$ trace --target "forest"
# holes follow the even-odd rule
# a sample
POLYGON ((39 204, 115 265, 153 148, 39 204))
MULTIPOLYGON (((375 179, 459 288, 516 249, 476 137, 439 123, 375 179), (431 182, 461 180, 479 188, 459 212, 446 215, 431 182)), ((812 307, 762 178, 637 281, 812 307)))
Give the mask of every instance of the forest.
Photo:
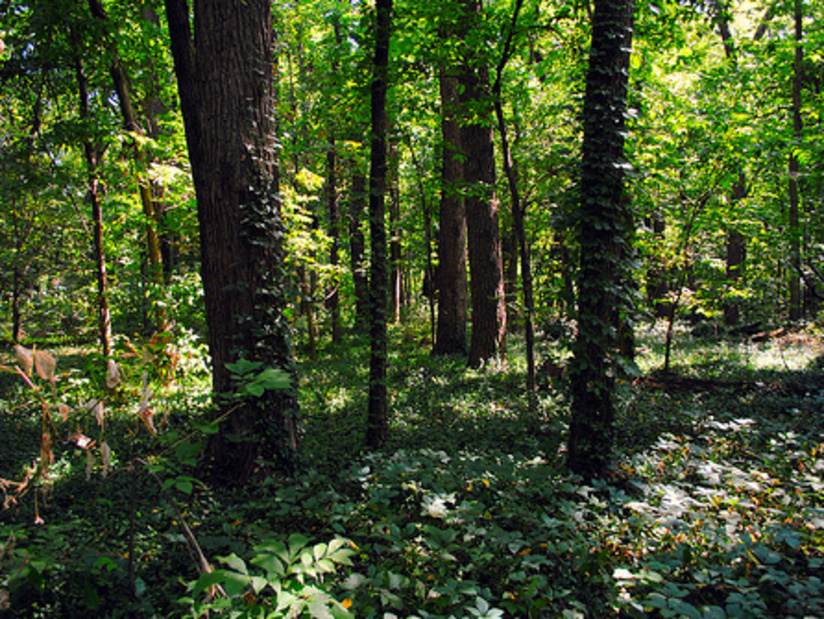
POLYGON ((809 0, 154 0, 0 0, 0 617, 631 618, 824 617, 824 4, 809 0))

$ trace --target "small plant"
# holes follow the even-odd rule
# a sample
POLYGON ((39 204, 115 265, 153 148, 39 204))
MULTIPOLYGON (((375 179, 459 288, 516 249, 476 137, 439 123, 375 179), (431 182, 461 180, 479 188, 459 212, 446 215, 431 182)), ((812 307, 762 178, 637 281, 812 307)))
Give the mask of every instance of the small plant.
POLYGON ((266 540, 254 547, 254 556, 248 563, 234 553, 217 559, 227 567, 206 573, 189 585, 191 594, 180 601, 192 608, 192 614, 187 617, 209 616, 210 612, 231 611, 232 617, 265 617, 273 619, 284 617, 314 617, 324 619, 341 619, 354 616, 348 610, 352 603, 351 598, 339 602, 326 589, 324 581, 327 576, 335 574, 339 566, 352 564, 350 558, 355 552, 343 538, 334 538, 329 544, 321 543, 311 546, 307 538, 299 534, 292 534, 287 543, 277 540, 266 540))

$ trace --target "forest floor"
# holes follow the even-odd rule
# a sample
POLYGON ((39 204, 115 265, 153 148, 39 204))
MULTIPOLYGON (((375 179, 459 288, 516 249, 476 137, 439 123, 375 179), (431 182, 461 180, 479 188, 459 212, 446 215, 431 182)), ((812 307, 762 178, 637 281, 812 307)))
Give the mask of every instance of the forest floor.
MULTIPOLYGON (((750 339, 694 338, 685 330, 677 331, 670 372, 663 375, 663 330, 656 326, 638 332, 639 377, 620 382, 615 474, 609 481, 586 485, 563 469, 564 439, 568 418, 563 381, 543 378, 536 408, 530 411, 524 391, 525 364, 515 340, 508 365, 473 372, 460 359, 430 359, 417 334, 395 333, 389 380, 392 417, 390 442, 382 452, 365 451, 366 347, 354 345, 302 365, 301 404, 306 424, 303 471, 294 479, 263 478, 249 488, 216 491, 199 480, 198 456, 212 427, 207 418, 208 382, 195 350, 174 358, 176 381, 154 391, 150 416, 137 414, 146 395, 140 354, 124 360, 122 382, 99 410, 88 400, 105 390, 90 369, 100 362, 81 350, 55 349, 59 365, 58 400, 69 405, 66 421, 53 404, 52 386, 34 377, 37 393, 11 372, 0 375, 0 483, 8 508, 0 512, 0 617, 174 617, 209 612, 211 616, 422 617, 824 617, 824 341, 814 328, 779 334, 757 343, 750 339), (24 493, 17 485, 41 458, 52 459, 46 481, 33 474, 24 493), (52 435, 51 445, 43 452, 42 432, 52 435), (204 562, 214 571, 200 575, 204 562)), ((543 342, 542 357, 560 359, 560 345, 543 342)))

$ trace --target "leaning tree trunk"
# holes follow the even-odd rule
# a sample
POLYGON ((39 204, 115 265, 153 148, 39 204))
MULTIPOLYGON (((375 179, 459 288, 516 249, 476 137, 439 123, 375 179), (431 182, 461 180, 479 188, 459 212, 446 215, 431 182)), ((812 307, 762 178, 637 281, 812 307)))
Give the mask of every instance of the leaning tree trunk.
POLYGON ((229 0, 222 2, 195 0, 194 37, 190 36, 187 0, 165 0, 198 207, 203 282, 210 350, 213 362, 213 386, 218 399, 233 393, 241 398, 229 404, 219 399, 221 414, 227 418, 207 446, 213 478, 224 483, 248 480, 260 464, 291 474, 297 463, 299 437, 297 388, 287 322, 282 313, 285 305, 280 204, 273 111, 271 3, 267 0, 229 0), (248 379, 259 378, 261 390, 245 390, 248 379), (276 377, 288 377, 288 388, 276 377))
POLYGON ((619 292, 627 277, 626 243, 633 233, 624 192, 624 119, 626 104, 630 48, 632 36, 634 0, 595 0, 592 29, 592 39, 583 114, 584 132, 578 220, 578 236, 580 247, 580 265, 578 273, 578 334, 573 348, 574 356, 569 368, 572 398, 572 416, 568 445, 567 462, 571 470, 587 478, 602 477, 610 465, 613 441, 615 359, 620 348, 615 316, 625 310, 626 297, 619 292))

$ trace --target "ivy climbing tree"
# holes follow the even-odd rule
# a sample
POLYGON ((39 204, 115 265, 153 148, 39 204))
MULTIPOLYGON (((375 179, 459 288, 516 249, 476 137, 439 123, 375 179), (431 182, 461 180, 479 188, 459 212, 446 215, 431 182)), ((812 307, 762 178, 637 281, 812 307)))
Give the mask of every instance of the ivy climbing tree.
POLYGON ((166 9, 196 194, 201 241, 201 263, 215 394, 219 398, 240 397, 219 401, 221 415, 227 418, 207 449, 215 479, 222 482, 247 481, 261 464, 291 473, 297 465, 299 434, 297 388, 290 347, 289 330, 283 315, 282 233, 273 110, 271 3, 266 0, 220 2, 194 1, 194 33, 190 31, 188 0, 166 0, 166 9))
POLYGON ((574 356, 570 369, 572 400, 572 420, 569 433, 567 464, 571 470, 585 477, 602 477, 609 468, 612 450, 614 409, 613 395, 619 343, 618 333, 629 307, 627 287, 627 251, 633 231, 624 185, 626 162, 624 155, 624 132, 630 48, 632 40, 634 0, 596 0, 592 21, 592 39, 583 113, 584 132, 580 184, 580 203, 577 218, 577 233, 580 251, 577 306, 578 332, 573 349, 574 356))

